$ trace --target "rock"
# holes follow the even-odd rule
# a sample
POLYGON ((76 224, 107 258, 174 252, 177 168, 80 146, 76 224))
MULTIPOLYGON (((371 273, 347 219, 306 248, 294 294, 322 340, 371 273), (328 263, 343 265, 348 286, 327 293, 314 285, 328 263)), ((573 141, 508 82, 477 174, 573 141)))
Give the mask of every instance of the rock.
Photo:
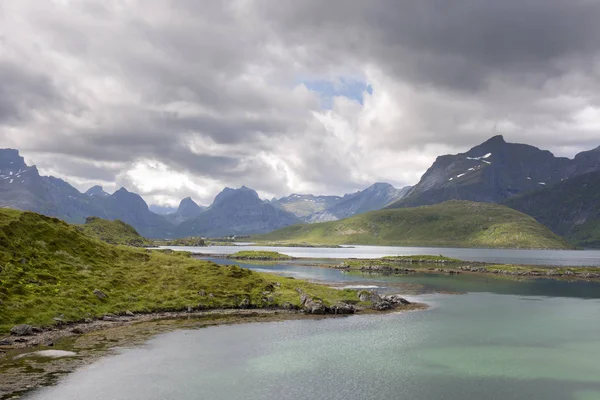
POLYGON ((312 314, 324 314, 328 313, 329 309, 325 306, 321 300, 315 300, 311 298, 309 298, 304 302, 303 307, 303 309, 305 313, 312 314))
POLYGON ((27 263, 27 260, 24 258, 23 257, 20 261, 21 264, 23 265, 27 263))
POLYGON ((130 316, 135 316, 135 315, 132 311, 128 310, 126 310, 125 313, 125 315, 130 316))
POLYGON ((367 302, 365 301, 370 301, 374 303, 379 302, 381 299, 380 295, 375 291, 371 291, 363 290, 359 292, 359 300, 362 301, 367 302))
POLYGON ((382 311, 389 310, 393 308, 394 308, 394 304, 391 303, 391 302, 384 300, 380 300, 382 301, 374 302, 372 304, 372 308, 378 311, 382 311))
POLYGON ((103 292, 98 289, 95 289, 93 292, 94 296, 95 294, 97 298, 101 300, 105 299, 109 296, 103 292))
POLYGON ((281 304, 281 308, 288 310, 296 310, 298 307, 293 304, 288 302, 285 302, 281 304))
POLYGON ((310 297, 304 294, 302 294, 300 298, 300 302, 301 306, 304 306, 306 302, 310 299, 310 297))
POLYGON ((77 327, 71 330, 71 332, 75 334, 83 334, 84 332, 81 328, 77 327))
POLYGON ((118 318, 116 316, 110 315, 106 315, 102 317, 103 322, 104 321, 112 321, 110 322, 118 321, 118 318))
POLYGON ((56 323, 61 324, 64 322, 62 318, 55 317, 55 318, 52 319, 56 322, 56 323))
POLYGON ((53 341, 49 341, 46 345, 46 346, 51 347, 55 346, 54 345, 54 342, 53 341))
POLYGON ((246 297, 240 302, 239 307, 240 308, 245 309, 250 308, 251 305, 250 300, 248 297, 246 297))
POLYGON ((337 303, 330 308, 330 312, 334 314, 354 314, 356 310, 354 306, 350 304, 341 302, 337 303))
POLYGON ((8 339, 4 339, 0 340, 0 346, 10 346, 12 343, 13 342, 8 339))
POLYGON ((23 324, 22 324, 14 326, 10 331, 11 333, 12 334, 16 336, 28 336, 33 334, 33 328, 31 325, 23 324))
POLYGON ((204 290, 200 290, 198 293, 199 296, 206 296, 206 292, 204 290))
POLYGON ((389 302, 395 305, 401 305, 399 304, 406 305, 411 304, 409 301, 397 294, 392 294, 394 295, 388 295, 383 298, 384 300, 389 302))

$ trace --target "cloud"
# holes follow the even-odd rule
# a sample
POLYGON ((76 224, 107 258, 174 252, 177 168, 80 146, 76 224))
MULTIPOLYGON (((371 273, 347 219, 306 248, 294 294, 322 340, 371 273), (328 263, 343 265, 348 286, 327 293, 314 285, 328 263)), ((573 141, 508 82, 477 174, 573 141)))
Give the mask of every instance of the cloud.
POLYGON ((122 185, 140 193, 151 203, 175 204, 187 195, 206 205, 222 187, 248 185, 265 198, 299 192, 342 194, 364 187, 376 181, 388 181, 398 186, 414 183, 440 153, 463 151, 499 132, 511 141, 527 142, 566 156, 597 146, 600 138, 600 41, 600 4, 593 0, 460 0, 450 4, 436 0, 393 0, 268 1, 264 0, 198 1, 62 1, 5 0, 0 18, 0 140, 3 146, 17 147, 44 172, 60 174, 81 189, 98 182, 112 189, 122 185))

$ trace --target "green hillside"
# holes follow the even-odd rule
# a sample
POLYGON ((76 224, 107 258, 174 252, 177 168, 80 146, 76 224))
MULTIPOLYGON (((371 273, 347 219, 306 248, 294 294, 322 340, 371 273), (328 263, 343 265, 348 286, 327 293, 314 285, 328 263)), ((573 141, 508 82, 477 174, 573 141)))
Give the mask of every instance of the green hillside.
POLYGON ((370 212, 338 221, 290 226, 268 234, 252 237, 255 241, 305 242, 313 244, 354 244, 377 245, 474 247, 503 248, 527 248, 564 249, 572 246, 529 216, 501 205, 463 201, 449 201, 439 204, 414 208, 389 209, 370 212))
POLYGON ((326 305, 343 300, 356 302, 356 292, 349 290, 338 290, 298 280, 254 272, 234 266, 220 266, 211 262, 192 259, 188 253, 155 251, 111 245, 86 235, 78 228, 56 219, 29 212, 0 209, 0 333, 4 333, 17 323, 44 326, 55 324, 57 318, 65 322, 97 317, 107 313, 142 312, 165 310, 176 310, 220 308, 235 308, 242 304, 263 307, 279 306, 287 302, 299 306, 300 297, 296 288, 310 296, 322 299, 326 305))
POLYGON ((131 226, 119 220, 110 221, 97 217, 88 217, 84 225, 80 225, 79 229, 86 234, 90 236, 95 237, 107 243, 139 247, 148 247, 153 246, 153 242, 143 237, 131 226))
POLYGON ((510 207, 530 215, 560 235, 565 237, 571 242, 579 246, 585 247, 600 248, 600 172, 593 172, 571 178, 559 183, 541 189, 508 199, 505 204, 510 207))

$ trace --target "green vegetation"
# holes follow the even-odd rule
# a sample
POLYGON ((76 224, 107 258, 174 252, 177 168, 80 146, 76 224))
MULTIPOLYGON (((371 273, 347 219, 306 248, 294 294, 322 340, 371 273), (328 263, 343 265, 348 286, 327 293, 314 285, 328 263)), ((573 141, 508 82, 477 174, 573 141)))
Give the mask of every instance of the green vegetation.
POLYGON ((489 264, 480 262, 471 262, 440 256, 415 255, 413 256, 394 256, 375 259, 349 259, 338 265, 332 266, 332 268, 363 271, 388 272, 432 272, 461 273, 465 272, 530 277, 566 278, 583 279, 600 279, 600 267, 557 267, 521 265, 489 264))
POLYGON ((110 313, 120 314, 128 310, 135 312, 221 308, 239 307, 241 303, 257 307, 273 307, 289 303, 299 306, 300 298, 297 289, 329 305, 339 301, 357 302, 356 292, 351 290, 338 290, 307 282, 273 275, 258 273, 235 266, 220 266, 212 262, 196 260, 184 252, 166 252, 111 245, 86 235, 78 228, 56 219, 29 212, 0 209, 0 333, 5 333, 15 324, 25 323, 40 326, 55 324, 55 317, 65 322, 97 317, 110 313), (97 294, 96 289, 107 295, 105 299, 97 294))
POLYGON ((281 242, 261 242, 260 244, 261 246, 272 247, 292 247, 315 248, 340 248, 343 246, 337 245, 319 245, 307 243, 297 243, 289 242, 291 243, 281 242))
POLYGON ((248 260, 288 260, 293 259, 293 257, 283 254, 277 252, 269 251, 240 251, 233 254, 226 256, 231 259, 248 260))
POLYGON ((253 241, 304 242, 315 244, 354 244, 377 245, 422 246, 505 248, 527 248, 560 249, 573 248, 568 243, 529 216, 501 205, 463 201, 450 201, 439 204, 413 208, 390 209, 375 211, 332 222, 290 226, 270 233, 253 237, 253 241))
POLYGON ((154 244, 158 246, 176 246, 197 247, 201 247, 206 246, 205 240, 199 237, 188 237, 184 238, 169 240, 154 240, 154 244))
POLYGON ((84 225, 79 225, 78 228, 84 233, 88 235, 99 239, 105 242, 112 244, 140 247, 149 247, 153 246, 153 242, 143 237, 131 226, 119 220, 110 221, 97 217, 88 217, 84 225))
POLYGON ((422 255, 416 255, 412 256, 388 256, 376 259, 350 259, 345 261, 344 265, 350 268, 359 267, 364 267, 377 266, 385 268, 386 267, 394 267, 405 264, 426 264, 430 266, 433 264, 465 264, 464 261, 439 255, 440 256, 422 255))

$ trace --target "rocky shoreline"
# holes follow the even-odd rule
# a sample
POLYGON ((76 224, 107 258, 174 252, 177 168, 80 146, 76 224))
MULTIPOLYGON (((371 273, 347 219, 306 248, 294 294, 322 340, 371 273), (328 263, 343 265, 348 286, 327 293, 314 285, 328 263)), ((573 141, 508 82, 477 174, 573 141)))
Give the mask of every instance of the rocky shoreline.
POLYGON ((301 289, 297 289, 300 299, 300 306, 286 304, 278 308, 245 308, 159 312, 143 314, 106 315, 99 319, 73 323, 64 323, 48 328, 42 329, 27 325, 16 325, 13 334, 0 339, 0 399, 13 399, 37 387, 51 385, 57 382, 59 378, 107 354, 113 347, 141 344, 153 335, 178 329, 196 329, 208 326, 256 322, 267 322, 297 319, 332 318, 361 313, 367 314, 394 311, 405 311, 425 309, 426 305, 418 303, 412 303, 398 295, 381 296, 375 291, 357 291, 357 301, 360 305, 341 303, 327 305, 321 300, 304 293, 301 289))
MULTIPOLYGON (((600 267, 597 272, 591 272, 589 268, 567 267, 551 267, 517 266, 510 265, 502 266, 494 265, 483 263, 475 263, 457 266, 451 268, 445 267, 424 267, 412 268, 402 265, 377 264, 372 262, 361 265, 359 261, 356 266, 343 263, 331 266, 333 268, 343 270, 354 270, 363 272, 386 273, 404 274, 423 273, 444 273, 450 275, 458 275, 462 273, 471 273, 538 278, 559 278, 582 279, 600 279, 600 267)), ((457 264, 442 261, 436 262, 431 262, 424 261, 415 263, 422 264, 457 264)))

